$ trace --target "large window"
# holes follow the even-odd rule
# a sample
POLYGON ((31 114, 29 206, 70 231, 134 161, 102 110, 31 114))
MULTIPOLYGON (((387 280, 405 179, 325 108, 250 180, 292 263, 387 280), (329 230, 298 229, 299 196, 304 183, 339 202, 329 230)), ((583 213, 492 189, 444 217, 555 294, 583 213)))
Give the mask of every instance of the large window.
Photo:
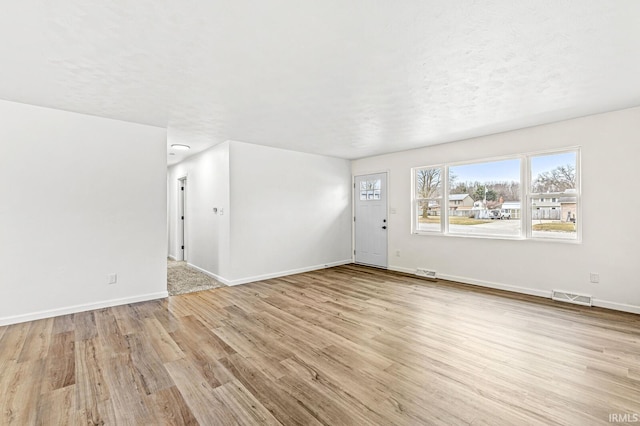
POLYGON ((418 233, 521 239, 532 238, 578 240, 580 195, 579 188, 579 149, 564 151, 522 155, 496 160, 422 167, 413 169, 413 232, 418 233))
POLYGON ((449 233, 458 234, 521 237, 521 223, 517 218, 517 213, 511 215, 512 208, 503 208, 505 202, 509 206, 519 205, 521 198, 520 191, 521 159, 508 159, 508 160, 449 166, 449 204, 448 227, 449 233), (453 203, 462 198, 462 205, 453 203))

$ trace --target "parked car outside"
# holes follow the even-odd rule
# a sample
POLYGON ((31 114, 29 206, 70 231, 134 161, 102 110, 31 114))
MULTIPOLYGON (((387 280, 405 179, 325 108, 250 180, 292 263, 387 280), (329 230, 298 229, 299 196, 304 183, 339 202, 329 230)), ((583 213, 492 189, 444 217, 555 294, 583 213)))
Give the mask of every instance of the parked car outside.
POLYGON ((511 213, 503 209, 502 210, 496 209, 489 211, 489 215, 490 219, 501 219, 499 220, 506 219, 510 219, 511 217, 511 213))

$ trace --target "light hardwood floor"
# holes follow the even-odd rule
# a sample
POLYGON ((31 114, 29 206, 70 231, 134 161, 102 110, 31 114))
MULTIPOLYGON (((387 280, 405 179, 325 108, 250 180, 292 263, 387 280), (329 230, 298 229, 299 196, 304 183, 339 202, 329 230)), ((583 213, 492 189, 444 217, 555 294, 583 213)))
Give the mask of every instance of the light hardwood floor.
POLYGON ((608 424, 610 414, 640 413, 640 316, 556 303, 547 300, 444 282, 435 283, 400 274, 351 265, 282 278, 54 318, 0 328, 0 424, 205 424, 299 424, 303 425, 430 424, 608 424))

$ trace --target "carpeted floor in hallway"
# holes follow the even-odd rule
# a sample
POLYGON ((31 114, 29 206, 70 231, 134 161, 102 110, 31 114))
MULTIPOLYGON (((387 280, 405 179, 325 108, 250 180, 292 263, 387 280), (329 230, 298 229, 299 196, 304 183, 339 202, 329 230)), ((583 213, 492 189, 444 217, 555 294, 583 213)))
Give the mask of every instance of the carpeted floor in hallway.
POLYGON ((168 291, 170 296, 183 294, 226 286, 224 284, 200 272, 188 267, 186 262, 182 261, 175 261, 168 258, 168 291))

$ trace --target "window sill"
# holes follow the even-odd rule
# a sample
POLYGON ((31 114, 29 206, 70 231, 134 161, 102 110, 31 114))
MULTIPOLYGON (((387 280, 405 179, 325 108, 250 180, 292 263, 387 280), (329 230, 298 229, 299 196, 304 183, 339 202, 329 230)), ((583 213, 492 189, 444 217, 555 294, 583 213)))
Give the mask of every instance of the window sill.
POLYGON ((474 235, 454 233, 446 233, 430 231, 413 231, 412 235, 424 236, 447 237, 471 239, 499 240, 518 241, 549 242, 553 243, 576 244, 581 244, 582 242, 581 238, 574 239, 556 238, 532 237, 528 238, 521 236, 492 235, 480 234, 474 235))

